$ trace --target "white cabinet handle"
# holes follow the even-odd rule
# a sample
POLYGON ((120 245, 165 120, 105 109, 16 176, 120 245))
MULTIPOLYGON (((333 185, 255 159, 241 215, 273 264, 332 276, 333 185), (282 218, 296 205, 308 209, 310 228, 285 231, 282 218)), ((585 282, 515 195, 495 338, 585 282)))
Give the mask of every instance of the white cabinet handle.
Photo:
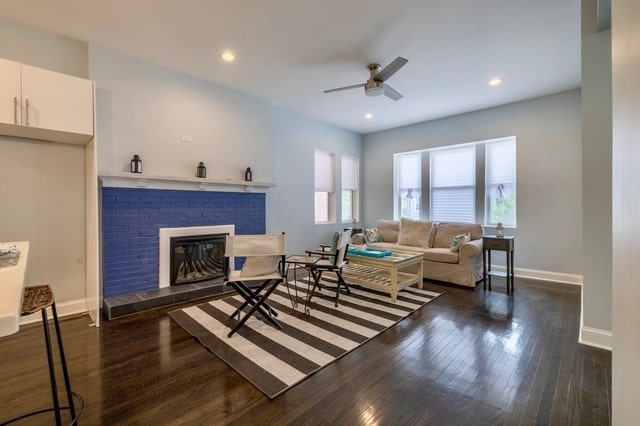
POLYGON ((26 101, 25 107, 26 113, 26 126, 29 126, 29 101, 27 98, 26 101))
POLYGON ((17 113, 18 103, 17 97, 14 97, 14 124, 18 125, 17 113))

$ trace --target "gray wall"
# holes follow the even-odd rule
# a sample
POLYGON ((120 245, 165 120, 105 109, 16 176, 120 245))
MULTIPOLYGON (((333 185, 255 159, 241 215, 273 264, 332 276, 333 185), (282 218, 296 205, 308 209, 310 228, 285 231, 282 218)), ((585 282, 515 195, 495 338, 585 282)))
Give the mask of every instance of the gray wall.
POLYGON ((314 249, 318 243, 327 243, 334 232, 352 224, 348 223, 343 224, 339 222, 341 208, 340 197, 336 197, 336 215, 339 223, 318 225, 314 225, 314 148, 322 149, 336 154, 336 182, 340 182, 341 155, 345 155, 362 158, 362 137, 357 134, 304 117, 277 107, 272 107, 272 119, 274 155, 274 167, 277 187, 272 190, 268 199, 268 229, 272 232, 287 232, 287 250, 291 253, 304 253, 304 249, 314 249))
POLYGON ((557 94, 461 115, 371 134, 364 136, 364 199, 364 224, 370 226, 379 218, 393 218, 393 153, 483 140, 513 135, 517 136, 517 228, 505 232, 516 236, 515 267, 561 274, 581 275, 582 271, 582 240, 581 123, 580 90, 574 90, 557 94))
MULTIPOLYGON (((30 255, 26 281, 28 285, 51 284, 58 302, 82 301, 85 297, 85 147, 0 136, 0 198, 3 202, 0 211, 0 241, 30 241, 30 255)), ((83 77, 87 75, 87 59, 86 44, 0 20, 0 57, 55 71, 83 77)))
POLYGON ((267 101, 230 89, 206 83, 109 49, 91 45, 89 49, 90 78, 96 82, 98 153, 98 168, 100 172, 128 172, 132 154, 139 154, 143 160, 144 172, 153 175, 184 177, 194 177, 198 163, 202 161, 207 166, 207 178, 242 180, 247 166, 252 168, 254 181, 272 181, 269 111, 270 105, 267 101), (190 136, 192 140, 189 144, 181 141, 181 136, 190 136))
POLYGON ((584 263, 583 282, 583 325, 593 329, 611 331, 611 326, 612 222, 611 200, 612 194, 612 160, 611 69, 611 30, 598 33, 590 33, 582 37, 582 129, 583 139, 583 215, 584 263))
POLYGON ((640 358, 640 286, 638 282, 638 262, 640 258, 640 246, 636 239, 640 209, 640 191, 638 187, 640 180, 640 127, 638 118, 640 114, 640 87, 638 83, 640 74, 640 46, 639 39, 640 3, 636 0, 612 0, 612 52, 613 60, 612 83, 613 139, 612 157, 613 161, 613 192, 612 197, 613 215, 613 258, 612 267, 613 275, 612 294, 613 308, 612 397, 613 425, 640 425, 640 411, 638 405, 640 394, 637 371, 640 358))
POLYGON ((0 20, 0 57, 66 74, 87 78, 88 74, 88 66, 87 43, 62 37, 9 22, 4 20, 0 20))

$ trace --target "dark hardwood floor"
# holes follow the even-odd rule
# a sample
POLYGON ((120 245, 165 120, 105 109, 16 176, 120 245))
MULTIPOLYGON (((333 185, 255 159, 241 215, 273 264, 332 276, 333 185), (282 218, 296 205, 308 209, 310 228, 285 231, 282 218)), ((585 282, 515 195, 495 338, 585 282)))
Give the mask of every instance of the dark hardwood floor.
MULTIPOLYGON (((85 405, 79 422, 86 425, 185 424, 341 424, 420 425, 611 424, 611 353, 577 344, 580 314, 580 287, 516 279, 514 298, 506 296, 504 282, 494 278, 493 291, 474 290, 425 282, 426 288, 446 294, 387 331, 271 401, 178 326, 165 314, 174 307, 113 320, 96 330, 85 315, 61 321, 73 389, 82 395, 85 405)), ((0 421, 51 404, 41 324, 23 326, 17 334, 0 339, 0 421)), ((51 424, 53 417, 41 416, 19 424, 51 424)))

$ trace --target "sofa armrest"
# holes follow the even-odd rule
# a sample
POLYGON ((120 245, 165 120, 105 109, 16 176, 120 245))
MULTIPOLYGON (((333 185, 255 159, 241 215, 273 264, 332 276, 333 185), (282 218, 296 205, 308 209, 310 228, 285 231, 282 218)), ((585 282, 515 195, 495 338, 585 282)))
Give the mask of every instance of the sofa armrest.
POLYGON ((364 234, 362 233, 357 233, 352 236, 352 244, 358 245, 366 243, 364 234))
POLYGON ((481 239, 473 240, 463 244, 459 250, 459 263, 465 263, 476 256, 482 254, 483 242, 482 238, 481 239))

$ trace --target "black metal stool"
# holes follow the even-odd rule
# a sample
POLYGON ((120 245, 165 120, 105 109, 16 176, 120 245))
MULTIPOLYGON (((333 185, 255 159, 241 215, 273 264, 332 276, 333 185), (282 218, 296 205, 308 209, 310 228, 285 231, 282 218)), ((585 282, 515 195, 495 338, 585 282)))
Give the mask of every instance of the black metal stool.
POLYGON ((48 362, 51 390, 54 407, 36 411, 13 419, 1 424, 4 425, 35 415, 51 411, 55 412, 56 425, 62 425, 61 414, 61 410, 70 410, 71 418, 71 424, 77 424, 77 420, 82 409, 76 414, 73 397, 77 397, 82 406, 83 404, 82 398, 76 393, 71 390, 69 376, 62 341, 57 313, 54 299, 54 295, 49 285, 34 286, 25 287, 21 313, 22 317, 28 315, 41 311, 48 362), (52 348, 47 315, 46 308, 51 307, 53 316, 59 352, 64 378, 67 398, 69 406, 61 407, 59 402, 52 348))

